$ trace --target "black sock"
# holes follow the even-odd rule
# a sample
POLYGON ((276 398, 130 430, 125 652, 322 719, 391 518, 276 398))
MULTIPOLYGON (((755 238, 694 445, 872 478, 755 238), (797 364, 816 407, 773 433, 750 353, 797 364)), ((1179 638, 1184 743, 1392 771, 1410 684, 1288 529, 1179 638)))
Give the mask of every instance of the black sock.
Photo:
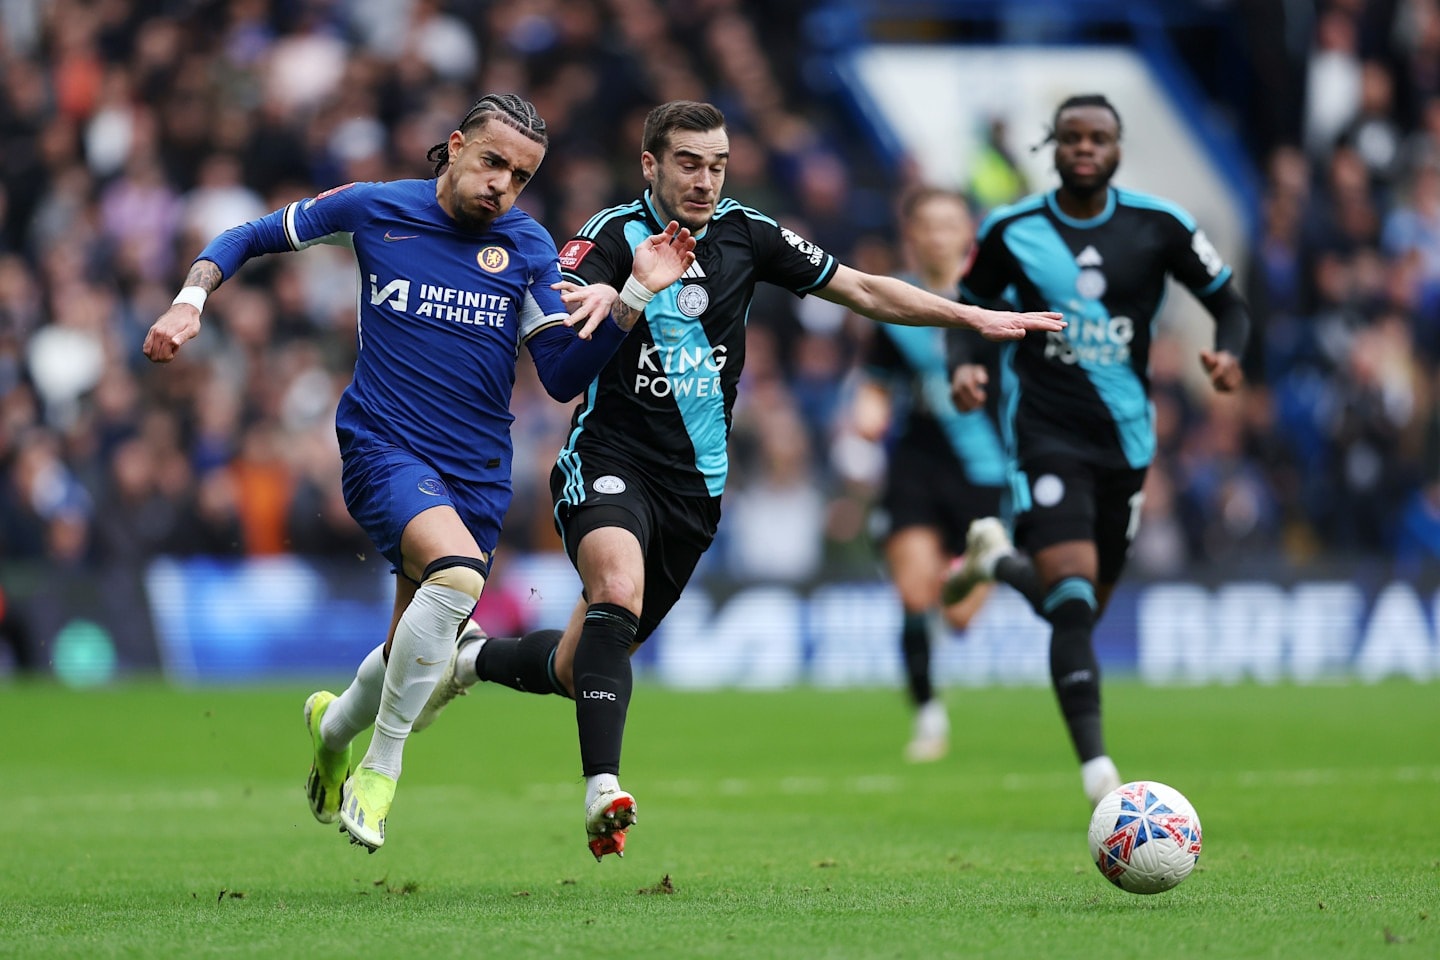
POLYGON ((1105 754, 1101 717, 1100 672, 1092 641, 1095 614, 1093 587, 1081 578, 1070 578, 1060 582, 1047 596, 1048 618, 1053 627, 1050 649, 1050 667, 1053 687, 1074 747, 1081 763, 1105 754))
POLYGON ((1045 596, 1032 561, 1029 557, 1019 553, 1012 553, 1000 557, 995 564, 994 576, 996 580, 1009 584, 1023 595, 1040 616, 1045 616, 1042 606, 1045 596))
POLYGON ((574 660, 574 689, 583 776, 588 777, 603 773, 618 775, 626 716, 631 696, 633 678, 629 654, 639 626, 639 619, 624 607, 599 602, 588 607, 574 660))
POLYGON ((903 621, 901 644, 909 691, 915 705, 920 706, 930 701, 934 697, 930 671, 930 618, 924 613, 905 612, 903 621))
POLYGON ((569 696, 553 675, 552 660, 563 632, 557 630, 541 630, 532 632, 518 638, 489 638, 482 645, 476 660, 476 672, 482 681, 495 682, 519 691, 542 695, 557 693, 563 696, 569 696))

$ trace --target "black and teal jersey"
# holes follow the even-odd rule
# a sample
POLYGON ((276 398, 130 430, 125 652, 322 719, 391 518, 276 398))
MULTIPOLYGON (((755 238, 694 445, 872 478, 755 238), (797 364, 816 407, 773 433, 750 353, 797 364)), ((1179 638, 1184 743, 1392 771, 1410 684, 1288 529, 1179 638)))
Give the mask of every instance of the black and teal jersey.
MULTIPOLYGON (((697 236, 695 262, 677 282, 656 294, 640 320, 584 396, 573 417, 571 433, 559 457, 558 467, 577 476, 587 455, 633 464, 656 482, 680 495, 713 497, 722 494, 728 471, 727 445, 737 385, 744 362, 746 323, 756 283, 769 282, 801 296, 827 285, 838 266, 834 257, 763 214, 729 199, 721 200, 711 221, 697 236)), ((606 283, 620 289, 631 272, 635 247, 662 228, 648 190, 641 199, 599 212, 559 251, 562 276, 578 284, 606 283)))
POLYGON ((1173 277, 1198 297, 1209 298, 1228 283, 1232 272, 1189 213, 1167 200, 1111 186, 1104 211, 1090 220, 1077 220, 1061 212, 1054 192, 1033 196, 993 212, 980 229, 976 256, 961 287, 965 298, 984 304, 1005 296, 1023 311, 1061 311, 1069 323, 1065 331, 1029 336, 1002 351, 1001 420, 1006 439, 1021 460, 1052 453, 1075 455, 1101 466, 1136 469, 1150 464, 1155 450, 1153 411, 1149 398, 1148 359, 1154 321, 1164 301, 1167 277, 1173 277))
MULTIPOLYGON (((887 389, 891 397, 892 415, 891 441, 897 446, 912 446, 923 450, 951 452, 972 485, 980 486, 1002 486, 1006 475, 1006 456, 991 411, 984 409, 968 412, 957 411, 951 398, 943 328, 906 326, 879 322, 864 359, 867 373, 887 389)), ((918 285, 916 277, 901 276, 905 281, 918 285)))

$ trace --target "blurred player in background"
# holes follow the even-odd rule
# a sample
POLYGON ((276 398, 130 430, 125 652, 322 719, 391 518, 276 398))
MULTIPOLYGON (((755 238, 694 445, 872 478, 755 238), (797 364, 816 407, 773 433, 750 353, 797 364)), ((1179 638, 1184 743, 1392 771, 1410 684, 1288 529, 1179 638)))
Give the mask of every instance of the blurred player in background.
MULTIPOLYGON (((858 433, 873 441, 887 441, 887 473, 876 515, 884 524, 884 555, 903 608, 901 648, 909 695, 917 711, 913 734, 904 754, 913 762, 937 761, 948 751, 950 724, 944 703, 935 695, 931 669, 932 645, 943 629, 942 620, 963 630, 983 602, 989 585, 978 585, 956 603, 942 606, 941 588, 948 567, 964 550, 966 532, 972 520, 997 514, 1006 471, 1005 454, 993 421, 985 410, 959 413, 951 400, 943 330, 880 323, 870 345, 863 380, 854 399, 853 418, 858 433)), ((899 278, 939 296, 955 298, 974 240, 974 227, 965 197, 951 191, 926 187, 903 197, 900 208, 901 238, 910 271, 899 278)))
MULTIPOLYGON (((1015 552, 1003 523, 994 517, 977 520, 968 531, 966 558, 946 586, 956 596, 995 578, 1015 586, 1052 626, 1050 664, 1053 687, 1081 767, 1083 789, 1092 806, 1122 781, 1102 738, 1099 668, 1091 636, 1119 577, 1141 517, 1142 487, 1156 444, 1147 372, 1152 328, 1171 276, 1190 290, 1215 318, 1214 349, 1200 352, 1201 363, 1215 391, 1232 392, 1242 384, 1240 364, 1250 328, 1249 310, 1232 283, 1232 273, 1192 216, 1169 201, 1111 186, 1121 155, 1121 120, 1114 106, 1101 94, 1068 98, 1056 111, 1050 135, 1060 187, 995 211, 981 227, 976 258, 966 274, 961 292, 974 303, 990 303, 1009 291, 1024 310, 1064 309, 1071 326, 1005 348, 1001 364, 1002 428, 1019 468, 1010 485, 1016 541, 1029 556, 1015 552)), ((987 398, 989 374, 975 358, 973 339, 951 337, 954 398, 961 410, 977 409, 987 398)))
POLYGON ((640 168, 650 189, 633 202, 598 212, 560 252, 564 276, 578 284, 624 285, 616 310, 632 321, 643 312, 644 318, 578 406, 551 480, 557 526, 585 589, 563 634, 547 631, 505 641, 463 637, 453 671, 436 690, 424 722, 477 677, 535 693, 574 697, 585 793, 586 841, 597 860, 607 853, 623 854, 627 828, 635 821, 635 800, 618 782, 624 728, 632 689, 631 655, 669 612, 715 535, 728 468, 727 443, 736 391, 744 359, 746 319, 756 283, 774 283, 799 296, 814 293, 876 320, 922 325, 970 327, 993 339, 1016 339, 1030 330, 1063 330, 1059 313, 1013 314, 964 305, 890 278, 857 272, 764 214, 721 197, 730 147, 724 116, 711 104, 674 100, 651 111, 644 127, 640 168), (695 263, 678 281, 655 294, 626 279, 642 239, 672 219, 696 234, 695 263))
MULTIPOLYGON (((561 281, 553 239, 514 202, 535 174, 548 148, 546 125, 531 103, 507 94, 482 96, 446 141, 430 150, 436 178, 344 185, 227 231, 210 241, 191 267, 183 291, 147 333, 143 351, 152 361, 167 362, 198 332, 204 299, 252 257, 330 242, 352 246, 360 269, 359 348, 354 375, 339 404, 336 416, 347 508, 396 571, 396 592, 388 639, 365 658, 345 693, 315 692, 305 702, 304 717, 314 750, 306 789, 313 815, 323 824, 339 820, 353 841, 374 851, 382 845, 411 726, 451 658, 457 634, 481 595, 511 496, 510 402, 519 345, 527 345, 545 389, 559 401, 580 394, 623 340, 637 318, 627 310, 611 313, 615 288, 581 291, 561 281), (352 772, 350 741, 373 723, 369 750, 352 772)), ((654 237, 637 238, 628 280, 642 290, 667 288, 694 259, 690 232, 674 223, 654 237)))

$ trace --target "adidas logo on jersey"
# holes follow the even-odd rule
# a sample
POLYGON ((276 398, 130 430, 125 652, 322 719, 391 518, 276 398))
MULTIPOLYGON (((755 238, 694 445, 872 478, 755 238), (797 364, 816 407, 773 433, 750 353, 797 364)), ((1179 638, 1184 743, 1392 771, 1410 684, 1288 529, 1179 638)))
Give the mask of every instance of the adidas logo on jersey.
POLYGON ((698 261, 694 263, 682 274, 681 279, 684 280, 701 279, 707 277, 698 261))
POLYGON ((1088 245, 1075 259, 1075 263, 1081 267, 1097 267, 1103 264, 1103 257, 1092 245, 1088 245))

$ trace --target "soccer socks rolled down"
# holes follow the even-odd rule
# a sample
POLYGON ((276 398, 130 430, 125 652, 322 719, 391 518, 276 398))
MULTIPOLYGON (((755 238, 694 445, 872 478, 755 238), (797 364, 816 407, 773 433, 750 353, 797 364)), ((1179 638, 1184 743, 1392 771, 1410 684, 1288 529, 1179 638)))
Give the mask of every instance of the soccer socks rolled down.
POLYGON ((1016 553, 1008 553, 997 559, 993 573, 994 579, 1010 585, 1024 596, 1039 615, 1045 617, 1046 615, 1042 607, 1046 598, 1032 561, 1029 557, 1016 553))
POLYGON ((632 691, 633 677, 629 654, 639 626, 639 618, 623 607, 612 604, 591 604, 587 610, 574 661, 575 704, 583 774, 587 778, 606 773, 618 775, 620 764, 625 722, 632 691))
POLYGON ((1075 749, 1082 763, 1105 754, 1101 717, 1100 673, 1093 647, 1092 637, 1097 606, 1093 586, 1082 578, 1068 578, 1059 582, 1048 594, 1042 606, 1045 616, 1053 626, 1050 650, 1050 666, 1053 688, 1075 749))
POLYGON ((399 779, 404 742, 416 717, 424 706, 449 661, 458 629, 475 606, 475 597, 463 591, 425 581, 417 591, 396 627, 370 746, 360 765, 399 779))
POLYGON ((321 723, 321 735, 328 749, 343 750, 357 735, 375 722, 383 690, 386 668, 383 643, 375 648, 364 658, 348 688, 326 710, 321 723))
POLYGON ((562 635, 560 630, 541 630, 532 632, 518 638, 490 638, 482 647, 475 661, 475 668, 480 680, 497 683, 519 691, 542 695, 554 693, 569 697, 568 693, 555 678, 553 670, 553 659, 562 635))
POLYGON ((901 645, 909 692, 914 705, 919 706, 928 702, 934 697, 930 670, 931 626, 932 620, 926 613, 905 612, 903 620, 901 645))

